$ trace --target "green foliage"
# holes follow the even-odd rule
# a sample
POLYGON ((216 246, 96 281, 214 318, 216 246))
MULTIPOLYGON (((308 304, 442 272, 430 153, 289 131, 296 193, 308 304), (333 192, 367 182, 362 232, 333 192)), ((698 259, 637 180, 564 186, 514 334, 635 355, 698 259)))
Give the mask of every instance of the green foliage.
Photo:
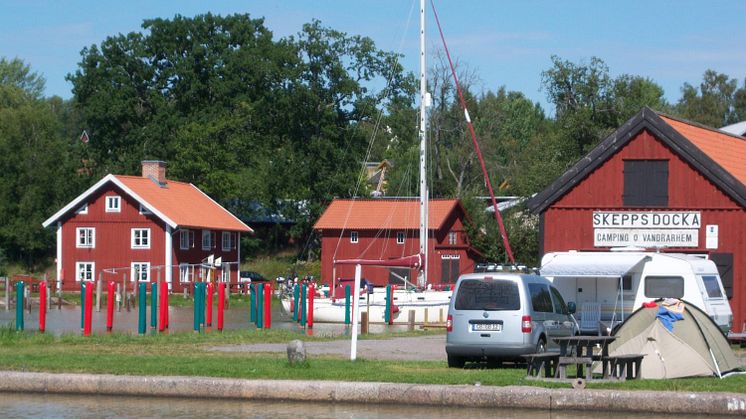
POLYGON ((6 57, 0 57, 0 86, 9 86, 14 87, 25 93, 32 99, 40 99, 44 91, 46 82, 44 78, 37 73, 32 71, 30 66, 17 57, 9 61, 6 57))
POLYGON ((721 73, 708 69, 703 76, 703 80, 698 88, 686 82, 681 89, 682 96, 675 108, 676 113, 684 118, 716 128, 746 120, 746 79, 739 89, 737 80, 721 73))

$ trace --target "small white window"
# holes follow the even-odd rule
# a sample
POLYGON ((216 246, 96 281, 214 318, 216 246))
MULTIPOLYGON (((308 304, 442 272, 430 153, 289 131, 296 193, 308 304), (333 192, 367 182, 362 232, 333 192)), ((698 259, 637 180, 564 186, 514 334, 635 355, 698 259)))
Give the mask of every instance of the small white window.
POLYGON ((95 228, 89 227, 77 227, 76 230, 76 248, 95 248, 95 228))
POLYGON ((190 266, 187 264, 183 263, 179 265, 179 279, 181 283, 187 283, 192 282, 192 271, 190 270, 190 266))
POLYGON ((353 243, 358 243, 358 232, 356 231, 351 231, 350 234, 350 242, 353 243))
POLYGON ((405 242, 405 233, 403 232, 397 232, 397 235, 396 240, 397 244, 404 244, 405 242))
POLYGON ((106 196, 106 212, 121 212, 121 197, 117 196, 106 196))
POLYGON ((132 262, 131 267, 131 277, 133 281, 149 282, 150 278, 150 263, 146 262, 132 262))
POLYGON ((180 250, 187 250, 193 246, 194 242, 194 232, 190 230, 180 230, 180 250))
POLYGON ((453 245, 457 244, 457 237, 458 237, 456 232, 449 232, 448 235, 448 244, 453 245))
POLYGON ((93 281, 95 272, 95 262, 76 262, 76 282, 85 281, 93 281))
POLYGON ((75 212, 78 214, 88 214, 88 204, 86 204, 88 203, 84 204, 75 212))
POLYGON ((235 248, 235 233, 231 232, 223 232, 222 235, 222 250, 225 251, 229 251, 235 248))
POLYGON ((149 239, 150 233, 150 228, 133 228, 131 231, 131 247, 134 249, 150 249, 150 243, 149 239))
POLYGON ((149 215, 153 213, 147 208, 141 204, 139 206, 139 213, 143 215, 149 215))
POLYGON ((211 250, 216 245, 215 241, 216 241, 215 237, 216 233, 212 231, 208 230, 202 230, 202 250, 211 250))

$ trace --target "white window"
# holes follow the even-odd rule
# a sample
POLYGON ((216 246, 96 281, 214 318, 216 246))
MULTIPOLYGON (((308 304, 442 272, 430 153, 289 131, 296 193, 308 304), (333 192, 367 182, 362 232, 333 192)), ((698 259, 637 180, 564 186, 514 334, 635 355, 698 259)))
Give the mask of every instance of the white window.
POLYGON ((216 233, 212 231, 208 230, 202 230, 202 250, 210 250, 214 247, 216 243, 214 242, 216 241, 215 237, 216 233))
POLYGON ((121 212, 121 197, 117 196, 106 196, 106 212, 121 212))
POLYGON ((226 267, 226 268, 221 271, 222 282, 230 283, 230 269, 227 264, 226 267))
POLYGON ((224 251, 228 251, 234 249, 235 247, 236 242, 235 237, 235 233, 231 232, 223 232, 222 235, 222 250, 224 251))
POLYGON ((86 204, 88 203, 84 204, 75 212, 78 214, 88 214, 88 204, 86 204))
POLYGON ((457 233, 455 232, 449 232, 448 235, 448 244, 453 245, 457 244, 457 233))
POLYGON ((149 239, 150 235, 150 228, 133 228, 131 231, 131 248, 136 249, 150 249, 150 243, 149 239))
POLYGON ((396 240, 397 244, 404 244, 405 240, 405 233, 403 232, 397 232, 397 235, 396 240))
POLYGON ((131 276, 133 281, 149 282, 150 278, 150 263, 146 262, 132 262, 131 267, 131 276))
POLYGON ((358 232, 356 231, 351 231, 350 234, 350 242, 353 243, 358 243, 358 232))
POLYGON ((77 227, 76 230, 76 248, 95 248, 95 228, 89 227, 77 227))
POLYGON ((190 230, 180 230, 180 249, 187 250, 194 246, 194 232, 190 230))
POLYGON ((179 265, 179 279, 181 283, 185 283, 192 282, 192 271, 190 270, 190 266, 187 264, 183 263, 179 265))
POLYGON ((76 281, 80 282, 81 281, 93 281, 95 272, 95 262, 76 262, 76 281))
POLYGON ((152 214, 152 212, 144 206, 141 203, 139 206, 139 213, 143 215, 148 215, 152 214))

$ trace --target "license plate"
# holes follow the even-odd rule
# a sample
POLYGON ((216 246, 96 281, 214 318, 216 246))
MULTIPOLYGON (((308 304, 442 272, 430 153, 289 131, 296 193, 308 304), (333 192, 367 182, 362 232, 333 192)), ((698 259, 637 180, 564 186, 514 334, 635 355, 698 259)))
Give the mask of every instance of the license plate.
POLYGON ((498 323, 490 323, 488 324, 474 324, 472 325, 473 331, 496 331, 498 332, 502 330, 502 324, 498 323))

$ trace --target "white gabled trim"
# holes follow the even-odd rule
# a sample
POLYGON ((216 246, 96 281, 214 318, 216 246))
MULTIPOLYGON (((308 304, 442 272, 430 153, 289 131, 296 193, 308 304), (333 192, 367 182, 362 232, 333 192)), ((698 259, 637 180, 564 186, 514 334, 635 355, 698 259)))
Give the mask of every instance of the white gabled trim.
POLYGON ((206 194, 194 185, 190 183, 189 185, 198 191, 203 195, 206 197, 218 207, 232 217, 239 223, 247 229, 251 234, 255 231, 252 229, 244 223, 233 214, 219 204, 208 195, 206 194))
POLYGON ((167 284, 168 291, 172 291, 172 273, 173 269, 172 265, 173 259, 173 255, 172 253, 173 249, 172 236, 174 232, 170 226, 166 226, 165 231, 165 253, 164 261, 165 273, 165 280, 167 284))
POLYGON ((112 174, 108 174, 52 216, 42 223, 44 228, 48 227, 73 208, 76 208, 92 194, 108 182, 112 182, 130 196, 148 209, 159 218, 172 228, 176 228, 177 224, 172 220, 154 207, 129 188, 112 174))
POLYGON ((56 273, 57 289, 59 292, 62 288, 62 283, 61 279, 62 271, 62 235, 62 222, 57 222, 56 242, 57 246, 56 253, 56 273))

